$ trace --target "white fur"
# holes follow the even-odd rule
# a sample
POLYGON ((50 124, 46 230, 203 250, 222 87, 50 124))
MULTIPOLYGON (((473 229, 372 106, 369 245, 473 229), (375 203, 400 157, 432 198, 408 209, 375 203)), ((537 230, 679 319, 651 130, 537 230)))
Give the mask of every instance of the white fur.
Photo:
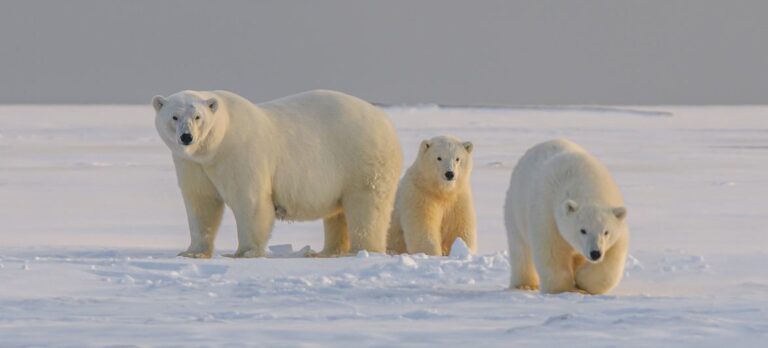
POLYGON ((442 136, 423 141, 420 146, 418 155, 413 165, 408 169, 399 186, 391 224, 388 234, 388 250, 397 253, 424 253, 430 255, 448 255, 456 238, 462 238, 473 253, 476 251, 476 217, 472 199, 470 176, 472 168, 472 143, 461 141, 455 138, 442 136), (449 171, 453 172, 455 176, 453 180, 446 180, 445 173, 449 171))
POLYGON ((621 278, 627 253, 629 234, 625 219, 626 211, 621 193, 608 171, 601 163, 578 145, 567 140, 554 140, 539 144, 528 150, 518 163, 512 175, 504 209, 509 248, 512 288, 533 289, 540 287, 542 292, 553 293, 568 291, 581 291, 593 294, 605 293, 615 286, 621 278), (592 250, 601 252, 601 257, 595 261, 589 259, 592 250))
POLYGON ((325 219, 325 246, 320 255, 338 255, 361 250, 384 252, 388 225, 402 163, 402 153, 394 128, 384 112, 363 100, 337 92, 317 90, 303 93, 256 105, 238 95, 224 91, 199 92, 183 91, 166 98, 160 96, 154 97, 153 104, 157 112, 156 126, 160 135, 172 152, 179 183, 187 210, 192 244, 180 255, 192 257, 211 257, 214 247, 214 241, 225 204, 231 208, 236 219, 239 245, 234 257, 264 257, 275 218, 299 221, 325 219), (185 147, 179 139, 183 133, 190 133, 194 140, 185 147))

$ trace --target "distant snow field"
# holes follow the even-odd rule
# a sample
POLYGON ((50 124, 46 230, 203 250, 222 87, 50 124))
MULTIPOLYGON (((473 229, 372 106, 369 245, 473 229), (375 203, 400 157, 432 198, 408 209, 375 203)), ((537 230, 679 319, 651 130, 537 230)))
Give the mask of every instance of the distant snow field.
POLYGON ((186 219, 169 152, 155 133, 150 106, 1 106, 0 121, 0 346, 304 346, 472 346, 476 347, 551 346, 765 346, 768 333, 768 107, 658 107, 470 109, 423 106, 386 108, 397 127, 408 167, 422 138, 450 134, 475 142, 473 186, 478 216, 479 255, 468 255, 459 243, 451 257, 391 256, 362 252, 355 256, 329 259, 300 258, 304 245, 319 251, 323 236, 321 223, 277 223, 271 241, 272 257, 265 259, 230 259, 219 256, 236 248, 235 223, 228 211, 217 241, 217 256, 211 260, 194 260, 174 257, 189 244, 186 219), (544 295, 507 289, 509 273, 501 206, 512 169, 527 147, 560 136, 578 142, 609 166, 626 197, 631 234, 630 255, 623 282, 607 296, 587 296, 579 294, 544 295))

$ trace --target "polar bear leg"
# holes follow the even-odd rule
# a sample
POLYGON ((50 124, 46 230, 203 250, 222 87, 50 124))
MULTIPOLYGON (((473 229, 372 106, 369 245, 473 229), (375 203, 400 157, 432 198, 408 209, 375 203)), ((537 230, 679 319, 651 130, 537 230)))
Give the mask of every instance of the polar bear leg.
POLYGON ((586 263, 576 270, 576 286, 581 289, 591 294, 601 294, 605 293, 614 287, 620 280, 623 274, 627 253, 629 236, 625 234, 607 251, 604 260, 596 264, 586 263))
POLYGON ((507 226, 508 232, 509 257, 511 274, 510 281, 510 288, 514 289, 531 290, 539 289, 539 280, 534 265, 529 246, 523 241, 518 231, 516 226, 507 226))
POLYGON ((223 215, 224 203, 213 184, 198 165, 181 159, 174 159, 177 175, 187 214, 191 240, 190 245, 186 251, 179 253, 179 256, 198 258, 210 258, 213 254, 215 238, 223 215))
POLYGON ((433 256, 442 256, 442 246, 441 225, 443 214, 442 209, 435 204, 430 204, 423 202, 420 205, 406 205, 402 210, 402 226, 408 253, 422 253, 433 256))
POLYGON ((453 244, 457 238, 461 238, 466 244, 471 252, 476 252, 477 245, 476 238, 476 216, 471 196, 467 195, 461 195, 452 206, 444 215, 442 230, 442 247, 443 255, 449 255, 453 244))
POLYGON ((253 204, 245 204, 237 209, 233 209, 237 226, 238 244, 238 248, 233 256, 250 258, 257 257, 266 257, 266 248, 274 224, 275 216, 275 209, 273 204, 269 198, 263 198, 253 204))
POLYGON ((534 261, 540 280, 540 288, 542 293, 559 293, 572 291, 576 291, 573 272, 570 264, 572 261, 570 256, 566 257, 556 257, 553 255, 543 255, 543 253, 534 254, 534 261))
POLYGON ((387 233, 387 251, 395 254, 399 254, 406 253, 406 246, 403 232, 402 227, 400 223, 400 215, 397 210, 397 208, 395 208, 392 214, 392 216, 389 229, 387 233))
POLYGON ((389 225, 393 199, 380 195, 373 191, 364 191, 362 192, 354 192, 343 197, 342 202, 344 212, 347 222, 349 230, 350 252, 355 254, 359 251, 364 250, 371 252, 384 253, 386 250, 386 235, 389 225))
POLYGON ((531 245, 531 252, 536 270, 539 276, 541 293, 559 293, 563 292, 576 291, 573 267, 573 259, 570 246, 560 236, 554 221, 548 221, 540 223, 534 222, 528 226, 531 245))
POLYGON ((331 217, 324 219, 324 233, 325 231, 324 247, 322 251, 315 256, 324 257, 342 255, 348 253, 350 248, 349 233, 346 218, 342 212, 331 217))

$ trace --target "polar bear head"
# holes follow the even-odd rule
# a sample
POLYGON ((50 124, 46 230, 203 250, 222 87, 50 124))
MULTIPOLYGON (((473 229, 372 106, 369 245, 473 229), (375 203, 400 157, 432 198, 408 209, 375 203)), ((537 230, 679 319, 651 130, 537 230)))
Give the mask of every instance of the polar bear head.
POLYGON ((439 136, 426 140, 422 141, 415 165, 421 181, 429 187, 437 190, 450 191, 468 181, 472 168, 472 159, 471 155, 473 148, 473 144, 467 141, 463 142, 455 137, 445 136, 439 136))
POLYGON ((156 113, 155 125, 161 137, 174 154, 191 159, 203 156, 210 151, 215 142, 211 142, 214 126, 218 117, 219 101, 215 96, 209 93, 189 91, 182 91, 168 97, 154 96, 152 103, 156 113))
POLYGON ((590 262, 595 263, 602 261, 607 250, 611 248, 622 234, 628 233, 625 219, 627 212, 626 207, 608 207, 586 202, 582 204, 568 198, 560 206, 555 215, 556 223, 560 233, 567 242, 590 262))

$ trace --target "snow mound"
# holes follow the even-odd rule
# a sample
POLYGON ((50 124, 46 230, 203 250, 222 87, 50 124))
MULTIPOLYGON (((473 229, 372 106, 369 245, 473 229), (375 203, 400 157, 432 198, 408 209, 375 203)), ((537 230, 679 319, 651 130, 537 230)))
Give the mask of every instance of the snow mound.
POLYGON ((306 257, 314 253, 310 246, 306 246, 296 251, 293 250, 292 244, 281 244, 279 245, 272 245, 268 247, 268 256, 271 258, 297 258, 306 257))
POLYGON ((457 259, 467 260, 471 258, 471 252, 469 248, 465 242, 462 238, 457 238, 452 245, 449 255, 451 257, 457 259))

